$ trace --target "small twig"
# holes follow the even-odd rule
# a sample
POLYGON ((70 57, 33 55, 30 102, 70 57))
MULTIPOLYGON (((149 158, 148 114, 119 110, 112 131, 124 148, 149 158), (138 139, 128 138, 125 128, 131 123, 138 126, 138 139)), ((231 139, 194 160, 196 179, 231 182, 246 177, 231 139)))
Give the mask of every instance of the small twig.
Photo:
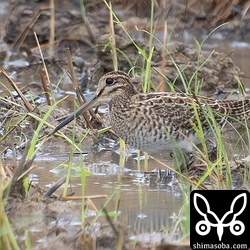
POLYGON ((55 102, 55 98, 52 86, 48 72, 45 62, 42 51, 40 45, 38 38, 35 32, 34 31, 34 35, 39 49, 40 54, 43 64, 43 65, 46 75, 50 88, 51 94, 53 101, 54 104, 55 102))
POLYGON ((16 170, 12 179, 11 187, 10 188, 10 194, 11 196, 14 189, 21 193, 22 192, 22 188, 19 188, 19 182, 21 186, 23 185, 21 182, 26 176, 31 169, 32 169, 31 166, 32 165, 35 158, 35 154, 30 160, 26 161, 26 159, 29 149, 30 145, 30 141, 28 141, 25 148, 22 158, 16 170))
POLYGON ((38 8, 34 13, 32 17, 25 27, 24 27, 22 31, 18 36, 12 46, 14 49, 18 49, 22 44, 25 39, 39 17, 42 12, 46 10, 49 10, 49 8, 38 8))
POLYGON ((12 101, 0 96, 0 99, 1 105, 8 109, 9 109, 13 106, 15 106, 20 108, 23 106, 19 104, 13 101, 12 101))
POLYGON ((41 80, 45 95, 46 99, 48 105, 51 106, 51 103, 49 93, 45 79, 41 69, 40 67, 39 73, 41 80))
POLYGON ((90 205, 94 210, 97 214, 98 213, 98 209, 97 208, 93 202, 90 198, 87 198, 88 205, 89 203, 90 205))
POLYGON ((32 105, 28 102, 23 94, 19 88, 14 82, 7 74, 4 70, 0 69, 0 74, 2 73, 6 78, 10 84, 18 94, 24 103, 25 107, 27 108, 30 113, 31 111, 32 113, 33 109, 32 105))
POLYGON ((111 53, 113 62, 114 70, 118 70, 118 65, 116 49, 116 43, 115 39, 114 24, 113 20, 112 5, 110 1, 110 23, 109 25, 110 27, 109 40, 111 48, 111 53))
POLYGON ((52 58, 54 53, 54 49, 55 33, 55 9, 54 0, 50 0, 50 35, 49 44, 50 58, 52 58))
MULTIPOLYGON (((165 22, 164 25, 164 31, 163 44, 161 56, 162 57, 161 70, 161 71, 164 76, 164 73, 166 65, 166 48, 167 32, 167 22, 165 22)), ((160 76, 160 81, 159 85, 157 89, 158 92, 164 92, 164 86, 165 80, 163 76, 160 76)))
POLYGON ((70 197, 66 196, 61 198, 61 200, 82 200, 83 198, 86 199, 95 199, 102 198, 106 198, 109 196, 107 195, 94 195, 90 196, 83 196, 85 197, 79 196, 70 197))
POLYGON ((93 32, 87 17, 86 14, 85 8, 83 0, 80 1, 81 9, 82 13, 83 21, 85 24, 89 33, 91 42, 94 44, 96 44, 96 39, 93 32))
MULTIPOLYGON (((78 87, 77 80, 76 78, 74 69, 70 50, 67 46, 67 48, 65 50, 66 55, 69 68, 70 73, 70 77, 75 91, 76 93, 77 94, 78 94, 78 90, 79 92, 78 87)), ((79 102, 81 102, 81 100, 79 97, 79 102)))
POLYGON ((231 53, 232 55, 234 51, 231 51, 228 53, 221 59, 220 60, 219 62, 221 62, 226 58, 230 56, 231 56, 231 53))

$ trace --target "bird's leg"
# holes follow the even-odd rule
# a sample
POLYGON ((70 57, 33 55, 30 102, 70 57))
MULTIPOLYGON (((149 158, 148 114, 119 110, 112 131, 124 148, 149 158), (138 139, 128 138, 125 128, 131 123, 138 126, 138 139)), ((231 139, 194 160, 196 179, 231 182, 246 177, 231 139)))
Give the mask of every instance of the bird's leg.
POLYGON ((217 160, 218 154, 217 155, 218 151, 218 147, 217 145, 214 141, 208 140, 206 142, 208 153, 209 160, 212 162, 216 160, 217 160))
POLYGON ((194 155, 191 153, 175 152, 171 152, 170 155, 174 160, 174 165, 175 169, 181 169, 179 170, 187 169, 193 164, 194 160, 194 155))

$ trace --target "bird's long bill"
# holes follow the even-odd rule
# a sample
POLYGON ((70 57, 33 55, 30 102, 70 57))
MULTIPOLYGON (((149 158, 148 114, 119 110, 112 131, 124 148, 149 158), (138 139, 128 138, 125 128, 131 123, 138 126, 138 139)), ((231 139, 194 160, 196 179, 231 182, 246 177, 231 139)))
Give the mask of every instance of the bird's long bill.
POLYGON ((50 132, 49 135, 53 135, 59 130, 72 121, 76 118, 82 113, 89 109, 95 105, 98 99, 96 93, 95 93, 90 100, 83 105, 74 112, 71 114, 66 118, 50 132))

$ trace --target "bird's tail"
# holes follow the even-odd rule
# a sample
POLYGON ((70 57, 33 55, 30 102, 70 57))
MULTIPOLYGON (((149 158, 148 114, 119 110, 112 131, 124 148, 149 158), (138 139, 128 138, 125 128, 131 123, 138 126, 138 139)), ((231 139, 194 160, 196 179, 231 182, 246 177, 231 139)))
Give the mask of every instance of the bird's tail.
POLYGON ((226 114, 227 112, 228 119, 233 121, 233 120, 241 122, 249 122, 250 120, 250 99, 246 99, 244 100, 240 100, 234 101, 230 100, 222 101, 223 103, 222 105, 225 110, 227 110, 226 114))

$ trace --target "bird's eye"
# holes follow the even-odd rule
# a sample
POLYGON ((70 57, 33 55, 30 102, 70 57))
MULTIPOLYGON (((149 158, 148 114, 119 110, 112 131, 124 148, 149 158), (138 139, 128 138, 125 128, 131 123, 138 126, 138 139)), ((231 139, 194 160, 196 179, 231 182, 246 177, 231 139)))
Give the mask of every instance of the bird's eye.
POLYGON ((107 78, 106 80, 106 84, 109 85, 113 84, 114 80, 113 78, 107 78))

